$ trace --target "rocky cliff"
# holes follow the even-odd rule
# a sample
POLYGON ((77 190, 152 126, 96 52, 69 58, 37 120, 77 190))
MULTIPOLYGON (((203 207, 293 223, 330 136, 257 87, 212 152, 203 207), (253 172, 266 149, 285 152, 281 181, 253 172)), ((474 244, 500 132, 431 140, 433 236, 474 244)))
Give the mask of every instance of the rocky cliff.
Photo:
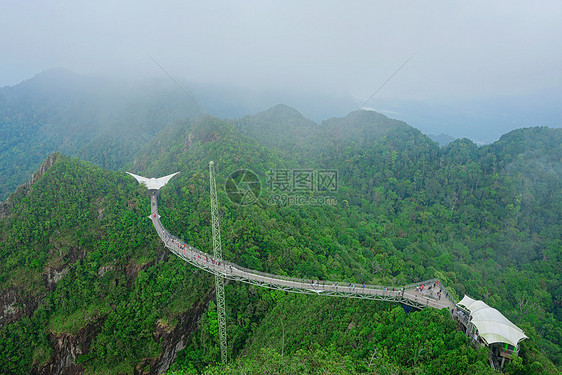
MULTIPOLYGON (((52 154, 45 160, 37 171, 33 173, 31 179, 26 183, 18 187, 18 188, 14 194, 21 194, 26 195, 32 188, 35 183, 45 174, 47 170, 53 166, 57 159, 61 154, 57 152, 52 154)), ((6 201, 0 202, 0 219, 1 219, 9 215, 12 204, 11 197, 7 197, 6 201)))

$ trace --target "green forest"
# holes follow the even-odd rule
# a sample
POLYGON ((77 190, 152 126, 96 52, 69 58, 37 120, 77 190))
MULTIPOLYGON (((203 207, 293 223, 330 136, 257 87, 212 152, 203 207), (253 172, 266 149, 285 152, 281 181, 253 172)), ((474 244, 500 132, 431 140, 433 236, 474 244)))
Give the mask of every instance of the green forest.
POLYGON ((81 75, 61 68, 47 71, 12 87, 0 87, 0 190, 0 200, 4 200, 36 170, 51 153, 60 152, 68 156, 79 157, 107 169, 116 170, 123 167, 134 158, 136 152, 160 130, 177 118, 194 117, 198 111, 180 96, 157 85, 121 82, 81 75))
POLYGON ((555 374, 562 368, 562 219, 562 129, 539 127, 514 130, 492 144, 479 147, 466 138, 441 147, 415 128, 372 111, 360 111, 315 125, 290 107, 277 106, 265 112, 230 121, 210 117, 173 122, 113 165, 118 171, 111 171, 77 158, 55 153, 55 163, 31 187, 18 189, 10 195, 0 225, 0 293, 3 313, 0 320, 0 372, 9 374, 81 372, 92 374, 168 373, 177 374, 492 374, 486 349, 474 349, 447 312, 430 309, 406 312, 399 304, 288 294, 234 282, 225 284, 229 365, 220 364, 217 315, 214 300, 214 278, 171 254, 160 241, 149 219, 150 207, 148 192, 124 171, 154 178, 180 171, 160 192, 160 212, 164 226, 173 234, 203 251, 212 252, 208 165, 211 159, 216 163, 224 258, 251 269, 282 275, 322 280, 385 285, 403 285, 438 277, 458 302, 465 294, 492 305, 526 332, 519 356, 504 368, 506 374, 555 374), (331 196, 335 204, 288 204, 270 184, 274 172, 300 170, 337 171, 337 187, 290 192, 308 198, 331 196), (241 169, 252 170, 261 181, 260 197, 254 204, 238 205, 224 190, 228 176, 241 169))

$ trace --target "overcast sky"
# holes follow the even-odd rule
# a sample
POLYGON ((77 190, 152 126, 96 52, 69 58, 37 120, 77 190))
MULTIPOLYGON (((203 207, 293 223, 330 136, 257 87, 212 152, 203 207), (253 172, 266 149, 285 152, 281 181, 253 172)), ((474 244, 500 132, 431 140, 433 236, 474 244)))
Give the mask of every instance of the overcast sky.
POLYGON ((413 57, 377 96, 383 98, 437 100, 492 97, 500 95, 523 95, 543 91, 562 90, 562 2, 558 1, 303 1, 154 1, 78 1, 0 0, 0 86, 13 85, 49 68, 65 67, 79 73, 110 74, 139 77, 157 77, 163 74, 148 56, 154 57, 173 77, 200 82, 217 82, 241 85, 257 89, 295 88, 331 91, 366 99, 409 58, 413 57))

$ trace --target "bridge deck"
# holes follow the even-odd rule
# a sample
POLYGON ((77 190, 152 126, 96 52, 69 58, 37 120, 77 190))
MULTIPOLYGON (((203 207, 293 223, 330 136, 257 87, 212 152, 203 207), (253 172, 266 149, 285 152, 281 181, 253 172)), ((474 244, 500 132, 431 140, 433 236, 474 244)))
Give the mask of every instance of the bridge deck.
POLYGON ((203 252, 173 236, 164 228, 160 221, 156 194, 151 194, 151 213, 150 217, 159 236, 166 246, 175 254, 187 262, 210 273, 232 280, 240 281, 263 287, 290 292, 339 297, 378 300, 399 302, 417 308, 431 307, 439 309, 446 308, 451 312, 456 308, 456 304, 442 284, 436 279, 429 280, 414 284, 403 286, 381 286, 345 283, 333 281, 323 281, 293 278, 270 274, 248 269, 227 261, 215 261, 212 255, 203 252), (418 291, 417 287, 423 285, 425 286, 423 291, 418 291), (441 290, 441 297, 436 293, 441 290))

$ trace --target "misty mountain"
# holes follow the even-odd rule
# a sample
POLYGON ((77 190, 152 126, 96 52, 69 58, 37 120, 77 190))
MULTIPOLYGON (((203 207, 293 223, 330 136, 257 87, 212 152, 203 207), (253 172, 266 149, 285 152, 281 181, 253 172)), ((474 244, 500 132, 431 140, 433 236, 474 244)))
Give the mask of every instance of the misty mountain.
MULTIPOLYGON (((141 147, 127 168, 133 172, 153 176, 181 171, 160 193, 162 223, 176 236, 207 252, 212 248, 209 202, 208 160, 216 161, 224 257, 245 267, 290 277, 397 286, 438 276, 456 298, 465 293, 485 300, 523 328, 530 337, 522 345, 521 366, 526 373, 554 372, 560 364, 560 228, 560 148, 562 136, 560 129, 532 128, 513 131, 491 146, 479 147, 469 139, 459 139, 442 148, 414 128, 371 111, 363 111, 315 125, 287 106, 278 106, 257 116, 264 122, 246 120, 245 132, 232 123, 209 116, 173 122, 141 147), (338 205, 290 205, 268 200, 273 194, 265 183, 270 168, 327 167, 338 170, 338 187, 332 193, 338 205), (241 206, 230 200, 224 185, 230 173, 240 169, 252 169, 262 181, 262 191, 257 204, 241 206), (287 135, 278 148, 270 147, 285 130, 298 131, 289 124, 306 124, 318 133, 303 134, 303 154, 287 156, 282 149, 291 142, 287 135), (330 137, 337 143, 315 142, 314 134, 330 137), (319 152, 304 154, 306 144, 319 152)), ((164 248, 146 217, 151 210, 146 189, 124 173, 107 171, 82 161, 55 154, 30 187, 16 191, 0 222, 3 247, 0 256, 0 350, 8 355, 0 368, 7 373, 48 373, 68 371, 100 373, 160 373, 169 369, 215 373, 219 354, 211 277, 176 258, 164 248)), ((350 364, 346 373, 361 372, 370 362, 376 371, 391 368, 404 373, 444 373, 455 367, 457 373, 490 374, 487 351, 473 349, 445 311, 426 310, 406 314, 401 307, 384 302, 334 300, 269 291, 233 281, 226 286, 229 348, 235 368, 271 364, 270 357, 298 360, 302 354, 350 364), (432 356, 413 356, 409 348, 429 343, 437 349, 432 356), (388 355, 371 359, 374 348, 388 355), (332 348, 319 354, 314 348, 332 348)))
POLYGON ((373 108, 391 117, 400 119, 428 134, 448 134, 455 138, 468 138, 479 145, 490 144, 496 141, 504 134, 516 129, 525 127, 546 126, 553 128, 562 128, 562 110, 559 104, 562 100, 560 93, 555 90, 544 90, 531 95, 521 96, 514 95, 510 96, 488 97, 476 99, 465 99, 447 100, 439 102, 433 101, 389 99, 378 99, 373 102, 373 108))
POLYGON ((260 143, 273 148, 287 159, 296 162, 295 166, 320 167, 329 168, 330 164, 344 162, 350 152, 367 152, 380 143, 384 143, 391 139, 398 149, 406 147, 433 149, 434 154, 438 147, 431 139, 416 129, 401 121, 391 119, 377 112, 363 110, 351 112, 347 116, 328 119, 318 124, 306 118, 294 109, 285 105, 278 105, 266 111, 231 121, 237 129, 260 143))
POLYGON ((298 87, 292 90, 285 89, 269 90, 257 90, 250 87, 222 85, 180 81, 180 84, 189 89, 210 114, 219 118, 234 119, 264 111, 264 109, 274 107, 280 103, 296 108, 306 116, 316 122, 351 111, 357 108, 357 104, 349 95, 328 93, 312 88, 308 90, 298 87))
POLYGON ((288 155, 302 149, 311 142, 312 138, 318 135, 319 131, 319 125, 303 116, 300 112, 289 106, 283 104, 279 104, 265 111, 250 115, 231 121, 235 128, 242 133, 253 138, 260 143, 273 148, 284 154, 288 155))
POLYGON ((118 169, 132 160, 134 154, 160 130, 175 120, 186 118, 197 118, 206 115, 206 110, 217 117, 236 118, 274 105, 287 98, 289 102, 301 105, 314 115, 323 116, 327 113, 336 113, 345 108, 352 108, 347 100, 323 95, 314 96, 306 93, 256 92, 246 89, 179 81, 181 89, 169 80, 130 81, 80 75, 64 69, 52 69, 14 86, 0 88, 0 175, 4 183, 0 188, 0 200, 4 198, 18 186, 26 181, 32 173, 51 152, 60 151, 67 155, 83 158, 105 168, 118 169))
POLYGON ((432 140, 438 143, 442 146, 444 146, 451 142, 455 140, 455 138, 443 133, 442 133, 438 135, 434 134, 427 134, 432 140))
MULTIPOLYGON (((301 104, 311 114, 319 106, 326 106, 316 114, 325 115, 350 105, 345 98, 336 106, 336 98, 306 96, 295 93, 259 93, 238 88, 179 82, 189 92, 190 98, 170 81, 131 82, 78 75, 63 69, 53 69, 14 86, 0 88, 0 127, 2 134, 0 141, 0 175, 4 182, 0 188, 0 198, 4 198, 20 184, 24 183, 47 155, 57 150, 71 156, 77 156, 108 169, 119 169, 133 160, 135 153, 161 130, 177 119, 198 118, 204 115, 192 98, 196 98, 207 112, 227 118, 239 118, 230 121, 240 132, 263 144, 276 149, 285 156, 298 155, 305 159, 317 159, 319 155, 329 153, 325 145, 330 145, 337 155, 347 146, 369 147, 374 140, 392 127, 401 127, 406 133, 415 131, 402 121, 394 120, 374 111, 355 111, 344 117, 333 118, 317 123, 307 118, 293 108, 285 105, 276 105, 265 111, 259 111, 278 98, 287 98, 289 103, 304 100, 301 104), (250 112, 258 112, 253 115, 245 115, 250 112)), ((429 108, 413 104, 404 107, 412 110, 410 114, 414 116, 429 108)), ((446 137, 434 139, 443 145, 451 139, 446 137)), ((427 114, 432 116, 436 112, 427 110, 427 114)))
MULTIPOLYGON (((259 92, 243 88, 179 81, 180 89, 170 80, 151 80, 136 82, 79 75, 63 69, 53 69, 14 86, 0 88, 0 175, 5 183, 0 188, 0 199, 4 199, 17 186, 25 182, 50 152, 59 151, 71 156, 77 156, 108 169, 119 169, 132 160, 135 153, 152 139, 157 132, 176 120, 184 118, 198 118, 207 114, 229 119, 243 133, 287 155, 292 153, 308 156, 328 151, 322 147, 328 143, 338 152, 346 145, 370 145, 372 134, 363 132, 370 126, 382 129, 389 126, 397 126, 401 122, 371 111, 355 111, 344 117, 315 122, 348 111, 354 106, 350 98, 300 92, 259 92), (290 106, 276 104, 284 102, 302 109, 312 121, 290 106), (193 99, 197 100, 203 109, 199 108, 193 99)), ((424 110, 429 117, 437 114, 426 107, 406 103, 407 114, 413 116, 412 124, 417 125, 416 116, 424 110)), ((386 107, 384 101, 376 101, 386 108, 394 108, 391 103, 386 107)), ((443 144, 451 139, 435 138, 443 144)))
POLYGON ((4 198, 20 184, 27 180, 31 174, 50 153, 59 151, 71 156, 78 156, 108 169, 118 169, 131 160, 134 153, 160 130, 177 118, 198 116, 199 112, 193 103, 189 102, 182 93, 156 83, 128 83, 78 75, 64 69, 56 69, 42 73, 31 79, 14 86, 0 88, 0 175, 3 181, 0 191, 0 198, 4 198))

